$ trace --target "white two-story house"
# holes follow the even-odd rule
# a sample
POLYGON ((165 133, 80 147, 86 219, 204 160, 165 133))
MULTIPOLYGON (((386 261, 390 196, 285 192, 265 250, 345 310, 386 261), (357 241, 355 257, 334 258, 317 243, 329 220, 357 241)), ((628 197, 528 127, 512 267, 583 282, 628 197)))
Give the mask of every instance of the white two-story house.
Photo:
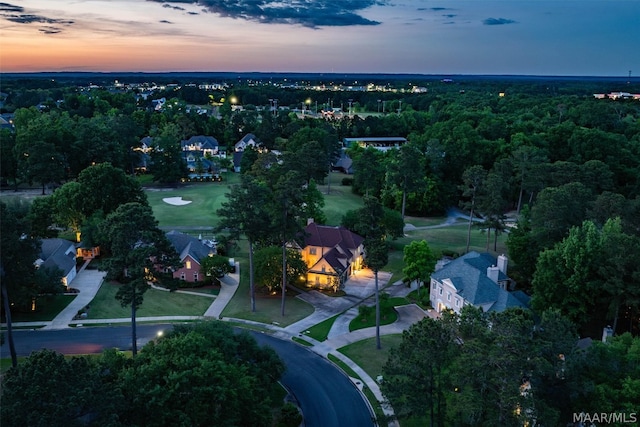
POLYGON ((521 291, 511 292, 509 289, 511 280, 507 275, 508 258, 501 254, 497 259, 488 253, 480 253, 472 251, 446 264, 431 275, 430 288, 430 302, 433 308, 439 313, 446 310, 451 310, 459 314, 463 306, 470 305, 481 308, 484 312, 495 311, 499 312, 511 307, 528 307, 529 297, 521 291))

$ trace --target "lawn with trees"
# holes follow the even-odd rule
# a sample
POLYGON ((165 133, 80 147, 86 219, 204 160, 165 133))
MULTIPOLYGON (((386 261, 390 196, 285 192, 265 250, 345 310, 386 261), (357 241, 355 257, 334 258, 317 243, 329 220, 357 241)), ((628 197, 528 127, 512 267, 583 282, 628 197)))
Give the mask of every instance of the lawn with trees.
MULTIPOLYGON (((638 94, 637 83, 591 80, 463 79, 446 83, 425 76, 419 83, 430 89, 425 93, 410 93, 407 81, 397 80, 397 92, 330 92, 331 102, 353 102, 355 111, 375 111, 385 101, 393 113, 343 116, 332 120, 300 116, 287 109, 314 94, 307 90, 283 90, 274 85, 256 86, 234 79, 225 93, 211 93, 187 86, 164 94, 173 107, 160 112, 153 109, 150 101, 137 100, 132 93, 112 93, 104 88, 80 91, 68 81, 4 81, 5 110, 14 113, 14 129, 0 131, 2 183, 15 189, 33 186, 45 196, 31 197, 32 203, 2 199, 2 286, 3 312, 11 342, 11 311, 27 307, 47 289, 32 265, 39 253, 39 239, 67 233, 107 248, 105 266, 131 290, 122 299, 135 309, 141 301, 144 258, 164 246, 158 226, 215 227, 225 240, 243 249, 236 256, 244 265, 238 297, 224 312, 262 321, 289 324, 311 308, 299 306, 287 291, 295 280, 287 255, 287 244, 298 237, 308 218, 335 225, 345 224, 365 237, 366 263, 376 271, 389 268, 395 281, 409 277, 424 281, 419 265, 405 271, 404 247, 425 239, 434 255, 460 255, 472 249, 508 254, 510 273, 519 289, 533 295, 533 313, 540 318, 547 307, 558 309, 558 318, 569 318, 577 334, 599 338, 605 325, 615 325, 616 338, 610 347, 594 345, 591 360, 624 366, 620 374, 600 377, 590 371, 578 380, 591 382, 595 394, 584 393, 571 402, 575 408, 592 408, 584 402, 600 402, 597 396, 624 389, 617 402, 635 396, 634 370, 627 365, 637 343, 622 333, 640 334, 640 264, 636 263, 640 239, 640 104, 634 100, 595 99, 593 95, 621 88, 638 94), (184 165, 179 155, 180 141, 195 135, 215 135, 228 149, 249 131, 264 143, 262 152, 247 151, 241 174, 220 183, 183 186, 184 165), (385 151, 357 146, 345 147, 355 171, 343 183, 332 169, 344 137, 403 136, 409 141, 401 149, 385 151), (266 283, 256 281, 253 253, 274 246, 283 255, 271 262, 279 297, 256 301, 256 290, 266 283), (472 220, 443 228, 420 228, 404 231, 402 227, 409 218, 441 217, 454 205, 483 220, 478 229, 472 220), (146 180, 171 190, 144 192, 133 176, 140 162, 141 140, 148 135, 156 139, 146 180), (187 110, 189 101, 225 98, 216 115, 199 115, 187 110), (181 196, 193 203, 180 207, 165 205, 162 197, 181 196), (273 112, 259 107, 278 97, 283 108, 273 112), (251 109, 233 109, 228 99, 231 95, 251 109)), ((438 375, 452 368, 446 364, 427 366, 431 388, 418 396, 395 395, 396 402, 417 403, 432 424, 450 420, 461 425, 522 422, 513 412, 527 413, 528 402, 518 400, 520 365, 540 374, 530 379, 538 388, 536 406, 542 420, 564 420, 565 413, 550 396, 578 383, 557 384, 548 365, 557 354, 523 362, 519 357, 524 351, 538 352, 559 336, 526 339, 534 323, 528 313, 510 314, 490 320, 505 329, 487 330, 480 315, 462 322, 469 345, 452 361, 457 369, 456 384, 443 383, 438 375), (505 363, 486 376, 475 354, 483 354, 505 363), (512 341, 514 348, 495 353, 512 341), (451 384, 461 392, 451 395, 451 384)), ((400 415, 415 412, 415 408, 398 406, 400 415)), ((152 255, 171 263, 166 252, 152 255)), ((411 354, 411 343, 399 350, 411 354)), ((431 338, 443 331, 425 331, 431 338)))

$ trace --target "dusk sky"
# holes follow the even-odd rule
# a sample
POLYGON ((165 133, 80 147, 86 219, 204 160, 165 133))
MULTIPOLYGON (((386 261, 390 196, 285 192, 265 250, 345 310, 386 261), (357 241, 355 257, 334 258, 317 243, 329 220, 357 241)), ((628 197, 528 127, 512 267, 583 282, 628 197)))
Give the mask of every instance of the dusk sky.
POLYGON ((156 72, 179 71, 212 71, 461 74, 482 74, 623 76, 640 74, 640 0, 502 0, 496 1, 416 0, 36 0, 11 0, 0 3, 0 72, 70 71, 125 71, 156 72))

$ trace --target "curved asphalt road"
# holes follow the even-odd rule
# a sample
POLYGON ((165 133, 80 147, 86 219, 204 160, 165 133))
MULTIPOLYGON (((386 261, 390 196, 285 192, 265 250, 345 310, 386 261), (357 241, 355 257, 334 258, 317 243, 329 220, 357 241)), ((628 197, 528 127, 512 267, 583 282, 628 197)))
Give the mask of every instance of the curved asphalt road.
MULTIPOLYGON (((347 377, 327 361, 314 353, 291 342, 285 341, 257 332, 250 332, 256 339, 260 345, 268 345, 276 351, 286 365, 286 371, 281 381, 296 398, 305 418, 305 427, 374 426, 370 412, 359 392, 347 377)), ((131 349, 131 326, 118 326, 116 327, 86 327, 57 330, 14 330, 14 341, 18 356, 26 356, 40 349, 47 348, 65 354, 84 354, 99 353, 106 348, 131 349)), ((139 349, 147 342, 157 336, 158 332, 172 328, 170 324, 147 325, 143 324, 137 326, 139 349)), ((5 344, 0 347, 1 358, 10 358, 8 345, 5 338, 5 344)))
POLYGON ((271 336, 255 332, 251 332, 259 344, 272 347, 278 354, 284 362, 287 368, 281 381, 296 398, 304 415, 305 427, 322 426, 320 427, 370 426, 374 425, 370 411, 359 392, 350 380, 330 363, 316 354, 292 342, 280 340, 271 336))

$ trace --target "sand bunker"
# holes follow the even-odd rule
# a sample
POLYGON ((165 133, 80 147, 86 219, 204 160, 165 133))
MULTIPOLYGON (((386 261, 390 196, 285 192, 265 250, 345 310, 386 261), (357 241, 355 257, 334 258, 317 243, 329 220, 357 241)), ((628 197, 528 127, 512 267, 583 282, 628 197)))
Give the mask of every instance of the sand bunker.
POLYGON ((168 204, 176 206, 181 206, 186 205, 192 203, 192 201, 183 200, 182 197, 172 197, 170 198, 163 198, 163 201, 168 204))

